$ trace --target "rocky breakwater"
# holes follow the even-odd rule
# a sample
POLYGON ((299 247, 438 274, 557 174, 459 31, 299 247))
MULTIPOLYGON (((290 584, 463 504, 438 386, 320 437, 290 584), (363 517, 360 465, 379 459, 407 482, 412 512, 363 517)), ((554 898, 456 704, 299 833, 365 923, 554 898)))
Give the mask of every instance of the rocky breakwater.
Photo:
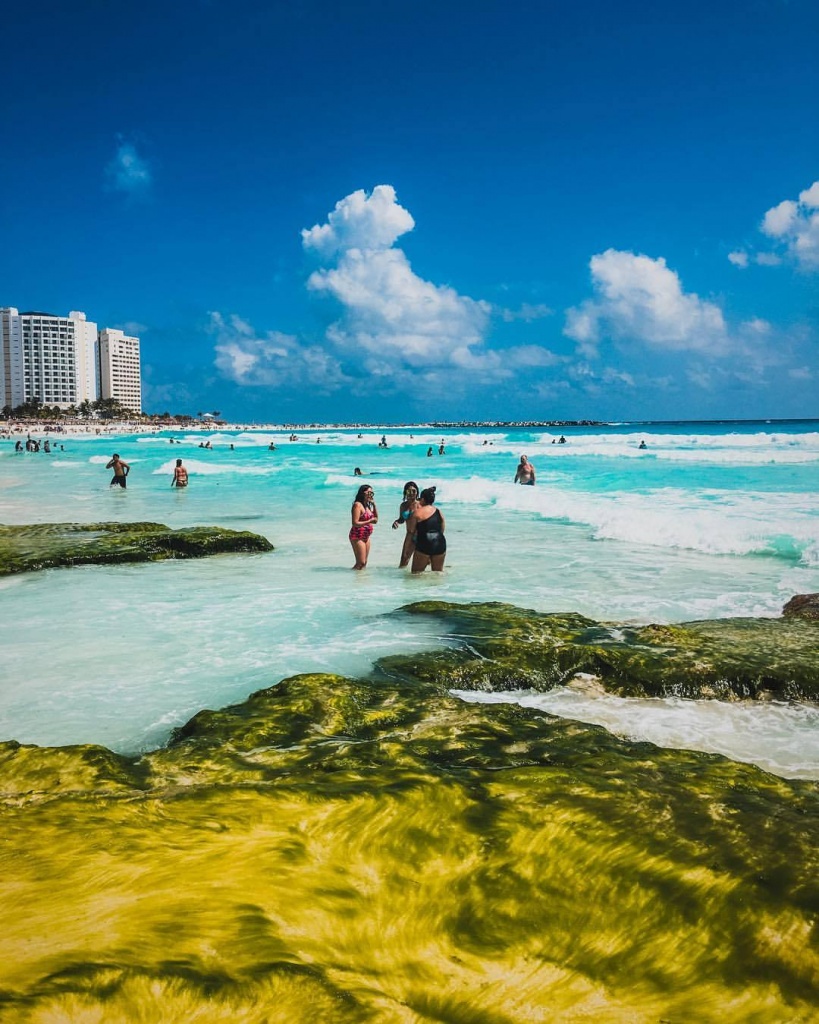
MULTIPOLYGON (((51 749, 0 743, 0 1019, 21 1024, 44 1021, 169 1022, 463 1022, 682 1021, 771 1024, 814 1020, 819 994, 819 787, 786 781, 721 757, 622 741, 603 730, 511 706, 465 704, 446 692, 467 684, 553 683, 578 667, 600 671, 619 691, 669 687, 678 669, 691 689, 701 660, 704 687, 725 676, 725 692, 807 686, 808 647, 788 632, 800 673, 760 672, 754 649, 774 650, 765 619, 726 626, 724 650, 705 623, 633 631, 572 616, 545 616, 497 605, 465 606, 423 604, 396 614, 431 616, 459 649, 381 661, 367 679, 312 674, 288 679, 231 708, 200 712, 160 750, 130 759, 93 745, 51 749), (660 671, 663 656, 676 668, 660 671)), ((812 621, 793 624, 816 639, 812 621)))

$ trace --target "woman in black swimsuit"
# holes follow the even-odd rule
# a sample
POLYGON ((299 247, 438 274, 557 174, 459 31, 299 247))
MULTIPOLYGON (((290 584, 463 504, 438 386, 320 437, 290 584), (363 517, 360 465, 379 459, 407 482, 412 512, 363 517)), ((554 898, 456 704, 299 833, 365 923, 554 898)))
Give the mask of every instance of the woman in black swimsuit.
POLYGON ((445 525, 444 515, 434 506, 436 490, 433 486, 423 490, 419 498, 420 504, 413 513, 408 522, 408 532, 415 534, 415 549, 412 560, 411 571, 414 574, 423 572, 429 564, 433 571, 443 571, 446 552, 445 525))

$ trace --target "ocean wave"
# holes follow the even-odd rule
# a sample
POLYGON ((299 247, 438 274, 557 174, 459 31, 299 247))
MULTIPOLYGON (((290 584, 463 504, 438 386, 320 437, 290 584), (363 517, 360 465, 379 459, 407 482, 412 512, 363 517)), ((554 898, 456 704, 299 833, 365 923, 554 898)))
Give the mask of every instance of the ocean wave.
POLYGON ((491 481, 482 477, 471 477, 465 480, 442 483, 438 499, 456 503, 482 505, 488 503, 508 512, 527 511, 548 520, 574 523, 591 529, 593 540, 620 541, 640 546, 687 549, 715 555, 768 555, 811 566, 819 560, 819 520, 815 495, 806 493, 728 493, 712 490, 692 491, 675 488, 663 488, 642 493, 618 492, 603 495, 552 487, 518 487, 506 482, 491 481))
MULTIPOLYGON (((88 462, 92 464, 98 464, 107 465, 107 463, 111 461, 111 455, 93 455, 88 458, 88 462)), ((129 464, 141 462, 140 458, 128 457, 130 458, 126 460, 129 464)))
MULTIPOLYGON (((243 466, 232 463, 222 463, 185 458, 184 465, 190 475, 202 475, 200 476, 230 474, 260 476, 270 476, 281 472, 283 468, 277 465, 257 466, 243 466)), ((176 457, 167 461, 153 471, 153 475, 171 475, 176 465, 176 457)))
MULTIPOLYGON (((681 462, 723 463, 735 465, 796 464, 819 462, 819 432, 796 435, 781 433, 732 434, 715 436, 702 434, 655 434, 643 432, 627 434, 590 434, 572 435, 565 444, 556 443, 557 435, 546 434, 524 442, 519 439, 495 437, 492 444, 484 444, 484 435, 467 437, 462 448, 470 455, 499 453, 517 457, 522 453, 527 453, 532 460, 559 459, 586 457, 654 459, 681 462), (645 450, 639 447, 644 440, 646 444, 645 450)), ((545 461, 536 468, 545 470, 545 461)))

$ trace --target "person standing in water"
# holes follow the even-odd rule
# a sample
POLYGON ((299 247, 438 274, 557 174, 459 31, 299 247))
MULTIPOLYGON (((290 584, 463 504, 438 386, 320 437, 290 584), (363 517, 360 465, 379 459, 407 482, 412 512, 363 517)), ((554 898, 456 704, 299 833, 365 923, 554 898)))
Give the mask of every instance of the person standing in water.
POLYGON ((176 461, 176 465, 174 470, 171 487, 183 488, 188 486, 188 471, 182 464, 182 459, 178 458, 176 461))
POLYGON ((359 488, 351 509, 352 524, 349 534, 349 538, 356 562, 353 568, 358 571, 366 568, 369 555, 373 529, 378 520, 378 514, 374 499, 374 493, 372 487, 365 484, 359 488))
POLYGON ((535 485, 535 468, 528 460, 527 455, 522 455, 515 474, 514 483, 519 483, 523 485, 535 485))
POLYGON ((443 571, 447 546, 444 534, 445 528, 445 518, 435 506, 436 487, 429 487, 421 491, 419 505, 408 520, 407 531, 415 536, 415 550, 412 557, 411 574, 422 573, 429 564, 433 572, 443 571))
POLYGON ((126 479, 130 469, 130 465, 123 461, 117 453, 114 453, 111 459, 106 465, 106 469, 113 469, 114 475, 110 482, 110 486, 119 485, 122 489, 126 489, 126 479))
POLYGON ((409 519, 419 506, 418 496, 420 491, 416 482, 408 481, 404 486, 402 502, 399 507, 399 515, 392 525, 392 529, 398 529, 401 524, 405 524, 405 532, 399 564, 400 569, 408 565, 414 550, 413 534, 408 525, 409 519))

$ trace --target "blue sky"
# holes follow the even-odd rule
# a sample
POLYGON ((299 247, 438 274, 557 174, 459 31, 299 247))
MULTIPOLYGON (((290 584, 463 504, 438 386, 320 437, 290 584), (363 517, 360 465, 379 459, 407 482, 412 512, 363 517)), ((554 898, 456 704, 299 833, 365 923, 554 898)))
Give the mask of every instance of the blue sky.
POLYGON ((35 0, 6 12, 0 79, 5 144, 0 150, 0 304, 61 313, 80 308, 101 325, 122 327, 141 336, 147 411, 217 411, 234 420, 407 422, 422 419, 608 419, 806 417, 819 415, 819 6, 812 0, 500 2, 232 2, 187 0, 56 3, 35 0))

